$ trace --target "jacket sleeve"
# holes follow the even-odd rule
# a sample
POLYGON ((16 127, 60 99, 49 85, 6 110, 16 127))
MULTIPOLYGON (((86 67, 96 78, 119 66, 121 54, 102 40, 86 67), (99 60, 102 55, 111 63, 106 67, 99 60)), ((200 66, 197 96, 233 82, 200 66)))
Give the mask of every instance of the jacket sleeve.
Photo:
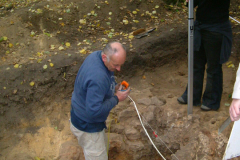
POLYGON ((94 122, 104 122, 107 118, 112 108, 117 105, 118 102, 114 96, 108 99, 105 99, 105 94, 107 93, 108 89, 107 87, 106 89, 106 85, 99 83, 94 82, 96 81, 90 81, 88 85, 86 100, 86 116, 91 117, 91 121, 94 122))
POLYGON ((240 99, 240 63, 239 65, 236 77, 236 79, 234 87, 234 90, 232 96, 233 99, 240 99))

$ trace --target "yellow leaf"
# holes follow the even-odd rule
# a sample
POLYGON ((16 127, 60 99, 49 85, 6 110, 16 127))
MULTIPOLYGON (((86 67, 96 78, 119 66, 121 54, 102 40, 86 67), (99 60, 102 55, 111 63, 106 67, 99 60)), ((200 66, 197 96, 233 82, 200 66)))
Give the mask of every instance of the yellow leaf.
POLYGON ((146 79, 146 77, 147 76, 143 75, 142 79, 146 79))
POLYGON ((43 67, 43 69, 47 69, 47 66, 46 63, 43 67))
POLYGON ((109 4, 108 1, 105 1, 106 4, 109 4))
POLYGON ((156 5, 155 8, 159 8, 159 5, 156 5))
POLYGON ((82 54, 86 54, 86 50, 85 49, 81 49, 83 50, 80 50, 81 55, 82 54))
POLYGON ((67 48, 71 46, 69 42, 65 42, 67 43, 65 44, 67 48))
POLYGON ((80 21, 80 24, 86 24, 86 19, 80 19, 79 23, 80 21))
POLYGON ((152 86, 154 86, 154 83, 151 83, 152 86))
POLYGON ((133 39, 135 37, 133 35, 129 35, 129 39, 133 39))
POLYGON ((64 50, 64 48, 65 47, 61 46, 60 45, 59 50, 64 50))
POLYGON ((230 64, 229 66, 228 64, 228 68, 234 68, 235 67, 234 64, 230 64))
POLYGON ((43 56, 43 53, 39 52, 37 52, 37 54, 39 57, 43 56))
POLYGON ((38 157, 35 157, 35 160, 42 160, 38 157))
POLYGON ((55 45, 51 45, 50 48, 50 49, 54 50, 55 49, 55 45))
POLYGON ((6 87, 3 87, 4 90, 6 90, 6 87))
POLYGON ((35 84, 33 81, 29 83, 30 86, 34 86, 35 84))
POLYGON ((231 62, 233 61, 230 61, 226 63, 227 66, 233 63, 231 62))
POLYGON ((13 46, 13 44, 11 43, 9 43, 9 48, 12 48, 13 46))
POLYGON ((133 20, 134 23, 139 23, 139 21, 137 20, 133 20))
POLYGON ((16 94, 18 90, 16 88, 13 92, 13 94, 16 94))
POLYGON ((42 13, 42 10, 41 9, 37 9, 37 13, 40 13, 38 14, 42 13))
POLYGON ((38 59, 37 62, 37 63, 41 63, 42 59, 38 59))
POLYGON ((109 12, 109 15, 112 15, 112 12, 109 12))
POLYGON ((136 14, 137 14, 137 11, 134 11, 131 13, 136 14))
POLYGON ((3 38, 4 42, 5 41, 8 39, 5 35, 3 38))
POLYGON ((53 67, 55 65, 52 63, 50 63, 50 66, 53 67))
POLYGON ((15 64, 14 67, 15 68, 19 68, 19 64, 15 64))
POLYGON ((128 24, 128 20, 123 20, 124 25, 125 24, 128 24))

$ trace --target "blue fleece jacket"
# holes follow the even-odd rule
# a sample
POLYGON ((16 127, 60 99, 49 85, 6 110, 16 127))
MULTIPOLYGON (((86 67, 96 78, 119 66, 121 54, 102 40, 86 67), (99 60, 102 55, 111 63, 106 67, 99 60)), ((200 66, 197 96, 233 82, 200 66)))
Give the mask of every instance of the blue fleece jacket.
POLYGON ((105 122, 112 108, 117 105, 118 101, 117 97, 114 96, 115 88, 116 83, 114 77, 114 73, 107 68, 102 60, 101 53, 103 51, 95 51, 88 56, 83 63, 80 68, 77 75, 74 86, 74 90, 72 94, 71 107, 72 107, 71 112, 71 121, 74 126, 78 129, 87 132, 97 132, 101 131, 106 127, 105 122))

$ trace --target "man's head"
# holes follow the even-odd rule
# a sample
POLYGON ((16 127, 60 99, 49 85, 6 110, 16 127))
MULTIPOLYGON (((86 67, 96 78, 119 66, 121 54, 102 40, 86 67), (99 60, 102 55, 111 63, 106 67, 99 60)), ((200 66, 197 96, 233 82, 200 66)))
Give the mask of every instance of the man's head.
POLYGON ((108 43, 104 48, 102 52, 102 59, 105 65, 108 69, 108 70, 113 71, 120 71, 121 69, 121 67, 124 63, 126 59, 126 50, 124 46, 121 43, 117 42, 110 42, 112 43, 108 43))

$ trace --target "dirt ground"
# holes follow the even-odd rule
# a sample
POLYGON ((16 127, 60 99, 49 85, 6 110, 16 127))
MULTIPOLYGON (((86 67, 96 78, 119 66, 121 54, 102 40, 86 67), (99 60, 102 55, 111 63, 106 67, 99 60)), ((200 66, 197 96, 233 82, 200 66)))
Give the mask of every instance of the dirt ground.
MULTIPOLYGON (((128 81, 132 89, 130 96, 136 101, 140 109, 140 113, 147 117, 149 124, 159 133, 159 137, 164 141, 169 149, 164 144, 159 144, 158 140, 154 140, 167 159, 174 159, 173 153, 180 159, 207 159, 218 160, 223 156, 232 125, 232 124, 218 136, 217 131, 222 122, 228 117, 228 109, 231 102, 231 97, 240 55, 240 25, 232 21, 234 41, 233 42, 232 55, 227 63, 223 65, 224 79, 221 106, 218 111, 202 112, 199 107, 193 107, 193 117, 187 115, 187 105, 180 105, 177 101, 177 97, 181 95, 187 84, 188 71, 187 52, 187 9, 183 4, 169 5, 162 1, 150 0, 125 0, 121 1, 115 0, 102 1, 96 0, 91 1, 83 0, 12 0, 6 1, 2 0, 0 4, 0 88, 0 160, 24 160, 83 159, 83 154, 74 137, 69 130, 69 114, 74 81, 78 70, 86 56, 93 51, 102 49, 107 42, 118 41, 126 45, 128 52, 127 60, 120 73, 116 74, 118 83, 124 80, 128 81), (146 30, 157 28, 147 36, 138 40, 134 35, 136 30, 142 28, 146 30), (155 97, 161 102, 153 104, 147 103, 155 97), (155 112, 151 112, 151 108, 156 108, 155 112)), ((107 121, 109 134, 111 132, 109 159, 150 159, 154 160, 161 159, 149 142, 139 124, 137 115, 130 100, 126 100, 118 105, 111 113, 107 121), (114 136, 125 135, 119 143, 114 136), (139 148, 138 141, 143 145, 141 153, 139 148), (133 133, 132 127, 141 133, 133 133)), ((240 20, 240 1, 232 0, 231 3, 230 16, 240 20)))

